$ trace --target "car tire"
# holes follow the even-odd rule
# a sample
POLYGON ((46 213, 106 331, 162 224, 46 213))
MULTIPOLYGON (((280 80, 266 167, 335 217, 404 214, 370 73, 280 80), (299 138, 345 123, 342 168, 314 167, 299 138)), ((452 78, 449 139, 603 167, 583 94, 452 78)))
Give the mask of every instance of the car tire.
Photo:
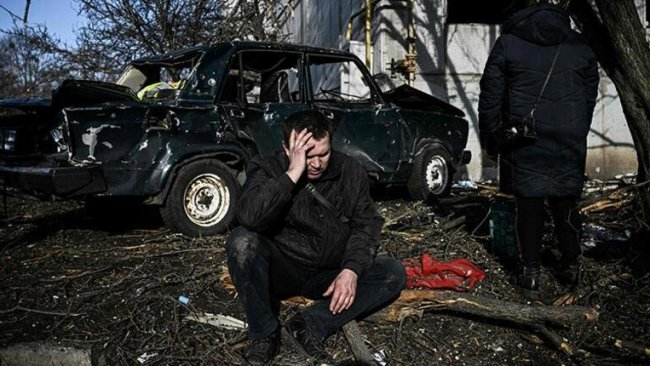
POLYGON ((416 156, 413 166, 412 174, 407 184, 409 194, 413 199, 418 200, 431 201, 437 198, 448 195, 452 186, 453 168, 451 162, 450 155, 445 148, 439 145, 434 145, 416 156))
POLYGON ((165 203, 160 209, 161 215, 167 227, 191 237, 209 236, 223 232, 234 221, 236 201, 241 191, 241 187, 229 169, 219 161, 213 160, 200 160, 189 164, 181 168, 174 181, 165 203))

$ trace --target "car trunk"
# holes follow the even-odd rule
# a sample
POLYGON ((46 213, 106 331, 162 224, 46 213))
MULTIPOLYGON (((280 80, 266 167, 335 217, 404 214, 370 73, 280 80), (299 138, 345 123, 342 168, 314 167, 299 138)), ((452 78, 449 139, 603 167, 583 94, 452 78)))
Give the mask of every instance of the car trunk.
POLYGON ((103 192, 106 188, 101 171, 102 159, 117 159, 131 143, 128 138, 139 138, 147 108, 142 104, 128 87, 107 83, 78 80, 66 80, 54 91, 52 99, 16 99, 0 101, 0 179, 2 183, 36 195, 49 194, 66 197, 103 192), (139 131, 125 132, 126 126, 133 126, 139 131), (107 131, 121 129, 121 134, 112 134, 107 131), (74 156, 79 150, 83 157, 74 156), (125 124, 124 121, 135 122, 125 124))
POLYGON ((30 159, 55 153, 69 143, 67 134, 58 128, 63 127, 69 131, 75 127, 61 125, 69 122, 66 117, 59 114, 65 108, 83 108, 110 102, 138 102, 137 98, 129 88, 114 84, 81 80, 65 80, 53 93, 52 99, 33 98, 0 100, 0 158, 7 164, 17 163, 24 164, 24 159, 30 159), (57 138, 62 145, 57 149, 57 138))

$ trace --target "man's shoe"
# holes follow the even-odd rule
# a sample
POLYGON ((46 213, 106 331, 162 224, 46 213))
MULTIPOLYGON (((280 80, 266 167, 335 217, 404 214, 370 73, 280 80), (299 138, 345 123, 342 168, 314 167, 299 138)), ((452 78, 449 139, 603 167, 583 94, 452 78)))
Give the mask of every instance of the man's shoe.
POLYGON ((555 276, 559 282, 570 289, 574 289, 578 286, 580 279, 581 272, 579 263, 574 263, 569 265, 562 265, 556 270, 555 276))
POLYGON ((525 266, 520 270, 520 273, 517 279, 517 283, 520 288, 521 292, 527 299, 535 301, 540 300, 540 293, 539 289, 540 285, 540 271, 539 267, 535 266, 531 267, 525 266))
POLYGON ((251 340, 249 345, 244 353, 244 358, 252 365, 262 365, 266 364, 274 358, 279 348, 281 338, 279 328, 270 335, 261 339, 255 340, 251 340))
POLYGON ((285 324, 285 326, 290 334, 302 348, 308 357, 320 364, 334 364, 334 360, 329 355, 324 348, 323 341, 313 335, 306 325, 303 315, 299 313, 292 316, 285 324))

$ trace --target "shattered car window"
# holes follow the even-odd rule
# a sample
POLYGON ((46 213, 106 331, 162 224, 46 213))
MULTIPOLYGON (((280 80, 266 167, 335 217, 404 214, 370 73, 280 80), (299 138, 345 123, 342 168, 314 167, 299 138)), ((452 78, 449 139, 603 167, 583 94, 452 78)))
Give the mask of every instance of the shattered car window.
POLYGON ((311 55, 308 60, 308 71, 309 73, 311 94, 314 101, 331 102, 356 103, 366 103, 371 102, 372 97, 372 93, 364 74, 359 67, 354 61, 340 58, 325 56, 319 56, 311 55))
POLYGON ((177 98, 192 77, 201 55, 200 53, 192 53, 167 60, 163 59, 154 61, 137 61, 127 67, 116 83, 128 87, 136 93, 139 99, 145 101, 172 99, 177 98))
POLYGON ((247 51, 234 56, 222 90, 221 101, 235 103, 240 101, 242 95, 244 96, 246 103, 256 104, 261 103, 294 103, 300 101, 299 75, 300 55, 298 54, 263 51, 247 51))
POLYGON ((160 81, 149 84, 140 89, 137 94, 138 98, 142 100, 153 100, 168 99, 177 97, 185 84, 191 72, 191 67, 161 67, 159 78, 160 81))

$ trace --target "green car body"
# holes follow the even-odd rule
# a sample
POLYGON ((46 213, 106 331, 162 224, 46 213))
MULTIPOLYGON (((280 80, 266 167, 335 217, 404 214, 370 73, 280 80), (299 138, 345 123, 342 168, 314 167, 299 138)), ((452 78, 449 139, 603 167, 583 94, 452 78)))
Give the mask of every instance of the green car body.
POLYGON ((235 203, 245 176, 246 166, 254 155, 272 153, 281 147, 281 123, 286 117, 301 110, 317 109, 333 123, 333 148, 356 158, 367 171, 373 182, 380 185, 406 185, 414 199, 431 199, 448 193, 453 172, 471 158, 466 148, 468 124, 460 110, 416 89, 403 86, 385 93, 380 90, 365 67, 355 56, 342 51, 305 46, 271 43, 233 42, 185 49, 131 62, 115 84, 80 80, 65 80, 50 99, 16 99, 0 101, 0 177, 5 185, 33 195, 100 202, 110 198, 128 197, 160 207, 163 218, 171 228, 191 236, 208 235, 223 231, 233 220, 235 203))

